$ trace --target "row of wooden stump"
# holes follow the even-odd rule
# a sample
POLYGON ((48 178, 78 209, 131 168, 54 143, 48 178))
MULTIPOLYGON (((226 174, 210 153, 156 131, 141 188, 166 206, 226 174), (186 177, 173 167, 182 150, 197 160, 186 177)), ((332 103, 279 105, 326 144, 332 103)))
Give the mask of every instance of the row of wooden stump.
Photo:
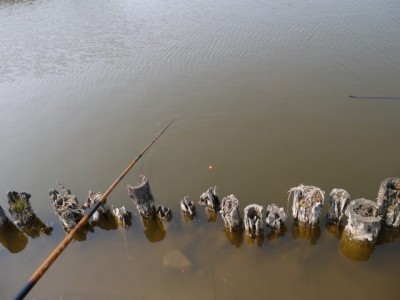
MULTIPOLYGON (((362 198, 350 201, 350 194, 345 190, 336 188, 331 191, 329 199, 329 209, 326 218, 330 224, 345 225, 345 232, 349 239, 362 242, 374 243, 377 239, 382 225, 392 229, 400 229, 400 178, 389 178, 382 181, 376 202, 362 198)), ((200 196, 199 204, 205 206, 208 210, 220 213, 227 230, 233 232, 245 228, 246 234, 251 237, 263 236, 264 230, 264 221, 263 206, 256 204, 247 205, 244 209, 244 214, 242 218, 239 206, 239 201, 233 194, 225 197, 220 201, 216 187, 211 187, 200 196)), ((326 193, 316 186, 306 186, 302 184, 289 190, 288 204, 292 198, 292 213, 293 221, 301 226, 310 227, 318 226, 326 193)), ((51 188, 49 194, 55 213, 59 218, 65 230, 72 230, 84 215, 84 210, 92 208, 101 194, 90 192, 87 199, 81 208, 76 197, 59 181, 61 192, 51 188)), ((128 191, 141 217, 145 220, 155 219, 161 222, 168 222, 172 217, 172 210, 162 205, 156 207, 148 179, 144 176, 140 176, 141 182, 136 186, 128 186, 128 191)), ((30 227, 38 220, 34 213, 29 200, 31 195, 24 192, 18 193, 14 191, 7 193, 10 214, 14 219, 16 225, 22 228, 30 227)), ((279 233, 284 226, 287 218, 284 208, 272 204, 267 206, 265 216, 265 223, 271 230, 279 233)), ((130 224, 132 216, 123 206, 119 208, 103 204, 92 217, 95 222, 102 217, 113 217, 123 225, 130 224)), ((181 213, 188 219, 193 219, 196 215, 196 206, 188 197, 184 197, 180 202, 181 213)), ((9 220, 4 210, 0 207, 0 228, 4 227, 9 220)))

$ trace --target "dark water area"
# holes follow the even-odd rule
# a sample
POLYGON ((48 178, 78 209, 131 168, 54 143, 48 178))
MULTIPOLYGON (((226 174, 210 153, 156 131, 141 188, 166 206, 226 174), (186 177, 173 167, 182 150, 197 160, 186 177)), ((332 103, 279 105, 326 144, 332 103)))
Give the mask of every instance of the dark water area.
MULTIPOLYGON (((36 216, 52 231, 29 231, 10 224, 0 232, 0 299, 10 299, 65 236, 62 226, 53 211, 47 192, 61 180, 84 204, 89 190, 104 192, 125 167, 177 113, 181 116, 148 152, 108 198, 108 203, 125 207, 133 213, 132 224, 125 229, 111 220, 98 222, 79 234, 29 294, 28 299, 244 299, 301 299, 374 298, 397 299, 398 261, 400 257, 399 232, 383 230, 375 246, 349 243, 342 229, 327 227, 323 217, 318 227, 311 231, 293 224, 291 216, 282 235, 276 235, 265 229, 264 239, 249 239, 243 232, 231 233, 226 231, 220 215, 212 215, 197 204, 198 214, 192 222, 181 218, 179 202, 185 195, 197 203, 200 194, 216 184, 220 198, 233 194, 239 199, 241 209, 254 202, 265 207, 273 202, 286 209, 289 189, 300 184, 315 185, 325 191, 326 201, 332 188, 345 188, 353 198, 376 199, 380 183, 387 177, 399 177, 398 135, 400 98, 400 1, 340 0, 201 1, 135 0, 108 1, 34 0, 0 1, 0 204, 9 217, 6 192, 12 190, 29 192, 36 216), (143 224, 129 196, 125 185, 136 184, 141 173, 148 177, 156 203, 171 207, 173 220, 163 227, 156 223, 143 224), (180 267, 167 266, 165 260, 168 253, 182 253, 189 263, 180 267), (348 95, 386 98, 356 99, 348 95)), ((322 216, 326 215, 329 203, 325 201, 322 216)))

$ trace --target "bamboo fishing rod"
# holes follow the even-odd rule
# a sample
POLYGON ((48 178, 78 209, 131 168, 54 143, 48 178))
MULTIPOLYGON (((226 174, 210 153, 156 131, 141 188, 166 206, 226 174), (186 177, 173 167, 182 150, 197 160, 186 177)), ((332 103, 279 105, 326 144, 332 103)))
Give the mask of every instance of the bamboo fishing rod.
POLYGON ((95 204, 89 211, 68 234, 58 245, 53 251, 32 275, 28 281, 25 285, 14 298, 15 300, 24 299, 25 297, 51 266, 69 244, 72 240, 74 235, 80 230, 81 230, 100 206, 106 202, 106 199, 114 189, 145 153, 157 140, 172 124, 178 118, 178 114, 140 153, 126 168, 117 178, 104 193, 100 196, 95 204))

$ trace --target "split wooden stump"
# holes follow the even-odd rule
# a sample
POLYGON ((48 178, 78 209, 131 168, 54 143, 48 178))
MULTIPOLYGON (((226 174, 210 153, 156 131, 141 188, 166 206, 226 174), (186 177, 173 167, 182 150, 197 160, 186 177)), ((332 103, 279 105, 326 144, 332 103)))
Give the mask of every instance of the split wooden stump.
POLYGON ((129 185, 127 186, 129 194, 141 217, 148 219, 156 217, 156 209, 154 203, 154 198, 151 192, 150 185, 148 180, 146 176, 141 175, 140 178, 141 182, 134 186, 129 185))
POLYGON ((336 224, 340 225, 342 219, 345 215, 345 212, 350 201, 350 194, 345 190, 336 188, 332 190, 330 194, 329 209, 327 216, 327 221, 332 224, 336 224))
POLYGON ((388 178, 383 180, 378 193, 377 202, 379 206, 379 214, 383 216, 384 225, 390 228, 399 229, 400 225, 400 178, 388 178))
POLYGON ((244 210, 244 223, 246 231, 246 234, 251 237, 263 236, 263 206, 261 206, 257 204, 252 204, 247 206, 246 206, 244 210))

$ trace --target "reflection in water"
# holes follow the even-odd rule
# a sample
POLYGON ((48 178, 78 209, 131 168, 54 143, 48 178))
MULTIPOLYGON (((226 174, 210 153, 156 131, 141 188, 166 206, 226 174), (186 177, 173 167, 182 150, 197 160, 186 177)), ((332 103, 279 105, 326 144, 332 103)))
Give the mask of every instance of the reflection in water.
POLYGON ((28 227, 25 227, 21 230, 30 237, 33 238, 39 237, 42 234, 48 235, 48 236, 52 234, 53 228, 49 226, 48 226, 41 221, 36 215, 35 217, 32 224, 28 227))
POLYGON ((321 230, 319 225, 317 226, 303 226, 299 224, 295 223, 293 223, 292 230, 293 238, 296 239, 300 238, 301 239, 305 239, 310 240, 311 245, 316 245, 316 244, 319 239, 321 235, 321 230))
POLYGON ((206 213, 208 217, 207 222, 216 222, 218 214, 218 213, 214 211, 207 208, 205 208, 206 213))
POLYGON ((280 237, 284 236, 287 231, 287 228, 284 224, 279 231, 270 230, 266 237, 270 241, 277 239, 280 237))
POLYGON ((25 234, 16 227, 12 222, 8 222, 8 223, 0 232, 0 243, 7 249, 12 253, 17 253, 21 251, 25 248, 28 243, 28 239, 25 234))
POLYGON ((234 245, 237 249, 238 247, 239 249, 243 242, 243 234, 244 232, 242 228, 240 230, 232 231, 231 231, 226 228, 224 228, 224 232, 227 239, 230 241, 231 245, 234 245))
MULTIPOLYGON (((106 217, 102 215, 101 215, 99 219, 99 220, 91 222, 91 226, 100 228, 108 231, 109 230, 114 230, 118 228, 118 223, 115 219, 114 217, 106 217)), ((129 222, 129 225, 127 222, 125 223, 127 227, 131 225, 131 222, 129 222)))
POLYGON ((264 236, 262 235, 258 235, 254 237, 250 236, 246 234, 246 242, 248 245, 252 245, 256 244, 259 248, 260 247, 263 245, 264 241, 264 236))
POLYGON ((370 243, 365 243, 357 241, 352 240, 351 241, 345 233, 341 238, 340 243, 340 248, 342 253, 348 258, 355 261, 366 261, 369 259, 375 248, 375 245, 370 243))
POLYGON ((165 238, 166 232, 166 231, 163 224, 152 218, 148 219, 143 218, 143 223, 145 228, 144 232, 147 238, 150 242, 157 242, 161 241, 165 238))
POLYGON ((381 230, 378 237, 377 244, 380 245, 388 243, 395 243, 396 241, 400 236, 400 231, 398 230, 394 230, 388 229, 384 228, 386 229, 381 230))
POLYGON ((326 228, 328 232, 334 235, 339 239, 342 237, 344 230, 345 226, 344 226, 340 224, 335 224, 330 222, 326 222, 326 228))

